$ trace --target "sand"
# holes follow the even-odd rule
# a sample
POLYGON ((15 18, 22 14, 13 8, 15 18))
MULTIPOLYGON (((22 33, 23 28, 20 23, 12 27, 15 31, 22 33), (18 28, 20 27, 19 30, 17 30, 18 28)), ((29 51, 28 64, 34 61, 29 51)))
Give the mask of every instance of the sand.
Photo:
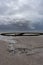
MULTIPOLYGON (((15 48, 27 48, 27 49, 31 49, 32 50, 33 48, 34 52, 36 51, 37 52, 32 54, 33 53, 29 54, 29 52, 27 54, 26 53, 21 53, 21 54, 19 53, 19 49, 17 53, 11 52, 8 51, 8 45, 10 44, 7 41, 4 41, 4 40, 0 40, 0 65, 43 65, 43 36, 21 36, 20 37, 18 36, 18 37, 13 37, 13 40, 16 40, 17 42, 16 44, 14 44, 14 50, 15 48), (35 49, 35 50, 34 49, 35 49), (38 52, 38 53, 37 53, 38 52)), ((29 51, 29 50, 28 51, 29 51)))

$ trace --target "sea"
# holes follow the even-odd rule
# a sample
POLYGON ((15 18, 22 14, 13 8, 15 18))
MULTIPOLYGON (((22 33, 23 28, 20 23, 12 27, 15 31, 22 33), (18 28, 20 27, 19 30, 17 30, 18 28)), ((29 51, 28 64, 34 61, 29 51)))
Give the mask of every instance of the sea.
MULTIPOLYGON (((42 30, 25 30, 13 29, 5 29, 7 28, 3 29, 0 28, 0 33, 8 33, 19 32, 43 32, 42 30)), ((4 36, 0 35, 0 40, 5 41, 9 43, 16 43, 17 41, 12 39, 15 37, 11 36, 4 36)))

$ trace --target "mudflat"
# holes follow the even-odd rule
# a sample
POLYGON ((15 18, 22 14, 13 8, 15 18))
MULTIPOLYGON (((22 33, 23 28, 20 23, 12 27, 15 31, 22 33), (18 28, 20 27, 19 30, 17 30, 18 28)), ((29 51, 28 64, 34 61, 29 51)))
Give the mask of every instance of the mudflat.
POLYGON ((5 41, 1 40, 0 41, 0 65, 43 65, 43 36, 16 36, 18 37, 13 37, 13 41, 14 40, 18 41, 14 44, 14 51, 13 52, 9 52, 8 49, 8 47, 9 43, 5 41))

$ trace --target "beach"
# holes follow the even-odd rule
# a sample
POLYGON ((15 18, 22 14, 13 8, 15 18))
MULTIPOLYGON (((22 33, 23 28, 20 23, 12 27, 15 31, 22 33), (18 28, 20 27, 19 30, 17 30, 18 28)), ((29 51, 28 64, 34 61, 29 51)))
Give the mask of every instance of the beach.
MULTIPOLYGON (((8 45, 9 45, 9 41, 8 40, 6 41, 5 38, 7 38, 5 37, 5 38, 3 37, 4 39, 0 39, 0 65, 43 65, 43 35, 42 36, 41 35, 40 36, 13 36, 11 39, 13 39, 15 41, 16 40, 16 43, 14 43, 14 49, 16 49, 16 53, 15 50, 13 52, 11 51, 11 52, 8 51, 8 45), (8 42, 7 41, 8 41, 8 42), (26 52, 25 52, 26 51, 26 52)), ((10 37, 9 37, 10 38, 10 37)))

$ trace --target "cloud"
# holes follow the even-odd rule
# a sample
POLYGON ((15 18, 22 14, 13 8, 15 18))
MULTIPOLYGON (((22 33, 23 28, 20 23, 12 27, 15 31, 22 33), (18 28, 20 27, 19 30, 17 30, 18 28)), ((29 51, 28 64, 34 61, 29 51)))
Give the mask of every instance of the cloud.
MULTIPOLYGON (((9 24, 12 20, 12 22, 15 22, 15 19, 17 20, 18 19, 26 19, 31 21, 31 23, 39 22, 38 21, 39 19, 43 19, 43 0, 0 0, 0 24, 4 24, 2 23, 6 24, 9 24), (14 20, 14 21, 13 21, 13 20, 14 20)), ((17 22, 18 21, 16 21, 16 22, 17 22)))

